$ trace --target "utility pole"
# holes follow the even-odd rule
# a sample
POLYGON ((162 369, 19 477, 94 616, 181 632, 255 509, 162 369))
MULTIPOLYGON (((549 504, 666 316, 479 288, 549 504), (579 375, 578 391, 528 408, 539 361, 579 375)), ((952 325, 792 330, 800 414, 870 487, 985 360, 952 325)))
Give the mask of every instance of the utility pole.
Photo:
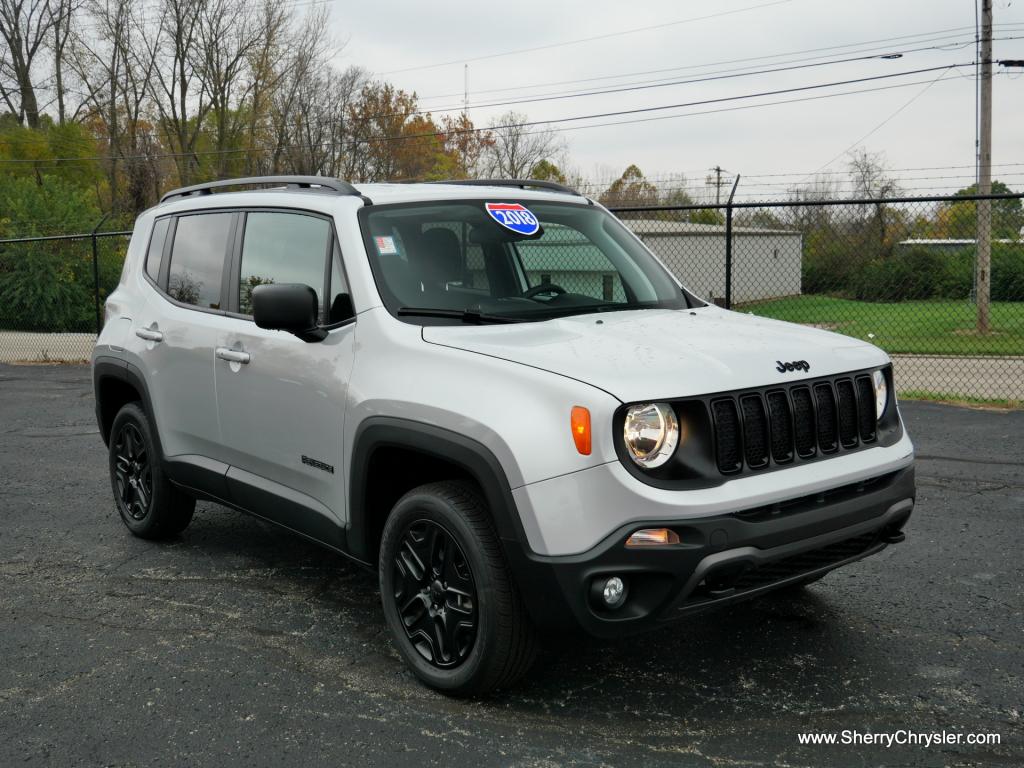
MULTIPOLYGON (((981 49, 980 130, 978 195, 991 195, 992 183, 991 173, 992 153, 992 31, 993 25, 992 0, 982 0, 981 49)), ((987 334, 990 330, 990 299, 991 237, 992 233, 991 218, 991 200, 978 200, 977 209, 976 263, 976 296, 977 318, 976 329, 979 334, 987 334)))
POLYGON ((720 206, 721 202, 720 197, 722 185, 722 174, 729 172, 717 165, 709 170, 715 172, 715 178, 713 182, 709 175, 706 180, 707 185, 714 184, 716 191, 716 206, 720 206))

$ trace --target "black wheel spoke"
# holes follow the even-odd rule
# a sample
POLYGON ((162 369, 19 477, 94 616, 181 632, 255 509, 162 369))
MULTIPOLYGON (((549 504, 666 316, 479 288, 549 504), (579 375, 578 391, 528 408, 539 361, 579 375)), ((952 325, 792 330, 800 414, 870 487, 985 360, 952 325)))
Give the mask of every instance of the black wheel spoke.
POLYGON ((145 441, 138 427, 132 423, 126 423, 121 427, 114 443, 114 461, 113 472, 118 504, 122 513, 136 520, 143 520, 148 513, 152 498, 152 473, 148 463, 148 454, 145 441))
POLYGON ((410 524, 403 533, 397 553, 393 559, 394 588, 391 595, 409 641, 417 653, 437 668, 452 668, 463 662, 472 649, 477 627, 477 597, 474 579, 465 555, 456 539, 441 524, 421 519, 410 524))

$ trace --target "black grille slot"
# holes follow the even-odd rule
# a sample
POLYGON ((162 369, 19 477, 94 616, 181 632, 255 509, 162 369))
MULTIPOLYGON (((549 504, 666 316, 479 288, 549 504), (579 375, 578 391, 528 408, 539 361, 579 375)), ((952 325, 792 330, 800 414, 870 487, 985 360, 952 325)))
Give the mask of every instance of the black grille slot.
POLYGON ((753 589, 821 568, 836 564, 864 553, 876 543, 877 533, 870 533, 762 565, 748 570, 738 577, 732 586, 739 591, 753 589))
POLYGON ((779 464, 786 463, 793 460, 793 437, 792 418, 788 399, 784 391, 773 391, 766 394, 770 431, 771 451, 773 460, 779 464))
POLYGON ((762 468, 768 465, 768 426, 763 404, 759 395, 748 395, 739 399, 743 416, 744 436, 744 451, 747 464, 751 469, 762 468))
POLYGON ((831 386, 826 383, 818 383, 814 388, 815 399, 817 407, 817 435, 819 447, 824 454, 837 450, 837 419, 835 398, 831 386))
POLYGON ((713 402, 712 407, 715 430, 716 456, 719 469, 724 473, 731 473, 739 471, 741 467, 740 424, 734 400, 728 399, 721 399, 713 402))
POLYGON ((844 448, 852 448, 858 445, 858 409, 852 380, 842 379, 836 382, 836 392, 838 401, 839 431, 840 442, 844 448))
POLYGON ((814 456, 816 449, 816 432, 814 408, 810 390, 806 387, 801 386, 790 390, 793 403, 793 415, 796 452, 802 458, 814 456))
POLYGON ((868 376, 861 376, 856 379, 859 411, 859 425, 860 437, 863 442, 873 442, 876 437, 875 399, 873 386, 868 376))

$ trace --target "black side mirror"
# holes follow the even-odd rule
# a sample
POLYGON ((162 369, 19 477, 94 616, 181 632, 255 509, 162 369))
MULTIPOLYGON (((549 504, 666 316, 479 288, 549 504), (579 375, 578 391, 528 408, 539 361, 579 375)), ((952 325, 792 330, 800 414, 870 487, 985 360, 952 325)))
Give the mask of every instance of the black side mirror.
POLYGON ((307 342, 320 341, 327 337, 327 332, 318 326, 319 305, 316 293, 313 288, 302 284, 265 284, 254 287, 251 296, 254 321, 259 328, 286 331, 307 342))

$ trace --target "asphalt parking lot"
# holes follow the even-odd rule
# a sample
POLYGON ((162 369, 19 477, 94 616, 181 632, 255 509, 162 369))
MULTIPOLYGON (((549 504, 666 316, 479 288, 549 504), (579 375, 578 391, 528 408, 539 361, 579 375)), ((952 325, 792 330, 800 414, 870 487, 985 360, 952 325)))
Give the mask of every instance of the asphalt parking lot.
POLYGON ((904 543, 827 577, 799 598, 772 598, 703 616, 636 640, 584 646, 547 655, 520 687, 480 702, 450 701, 419 686, 405 670, 386 634, 373 578, 334 555, 225 508, 203 503, 191 527, 174 542, 157 545, 132 538, 115 515, 106 470, 106 454, 94 424, 88 368, 78 366, 0 366, 0 765, 383 765, 699 765, 1022 765, 1024 756, 1024 412, 984 411, 921 403, 905 403, 904 413, 918 450, 919 503, 904 543), (999 733, 999 746, 800 746, 798 732, 938 731, 999 733))

